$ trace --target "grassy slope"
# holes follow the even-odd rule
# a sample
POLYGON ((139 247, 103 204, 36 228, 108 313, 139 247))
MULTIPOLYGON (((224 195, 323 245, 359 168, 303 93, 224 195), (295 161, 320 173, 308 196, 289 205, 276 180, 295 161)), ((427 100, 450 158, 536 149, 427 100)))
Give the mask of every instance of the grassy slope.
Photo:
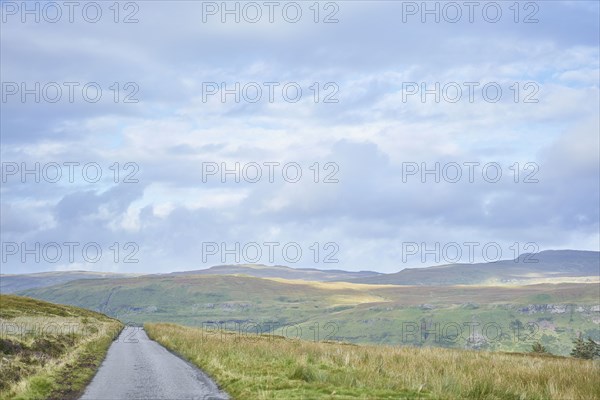
POLYGON ((75 280, 82 279, 117 278, 124 278, 137 275, 133 274, 115 273, 105 272, 79 271, 53 271, 27 274, 0 274, 0 294, 12 294, 24 290, 40 287, 45 287, 64 283, 75 280))
POLYGON ((388 284, 417 285, 449 285, 472 284, 491 284, 508 283, 529 284, 536 280, 561 277, 563 279, 567 278, 586 277, 591 281, 597 282, 600 275, 600 252, 588 251, 560 250, 548 250, 532 255, 525 254, 514 260, 503 260, 490 263, 452 264, 423 268, 408 268, 396 273, 350 280, 357 283, 388 284))
MULTIPOLYGON (((572 347, 571 340, 581 332, 598 340, 600 336, 598 325, 600 314, 594 311, 557 313, 549 311, 528 314, 518 309, 529 304, 570 304, 594 306, 600 297, 600 287, 595 284, 542 284, 526 286, 502 286, 496 287, 462 286, 441 287, 369 285, 296 281, 233 276, 149 276, 115 280, 107 279, 75 281, 63 285, 26 291, 27 295, 46 300, 94 309, 128 322, 169 322, 197 326, 213 321, 224 323, 230 327, 252 321, 260 323, 274 322, 280 325, 301 324, 303 338, 311 339, 315 332, 309 329, 316 322, 322 328, 319 339, 327 337, 360 343, 398 344, 403 342, 402 322, 434 324, 456 323, 460 325, 474 321, 482 326, 491 322, 500 323, 502 335, 498 341, 476 347, 497 350, 523 351, 531 346, 531 341, 515 340, 510 324, 534 322, 540 327, 536 337, 554 353, 567 355, 572 347), (338 327, 337 331, 323 329, 330 321, 338 327)), ((446 347, 465 347, 465 341, 433 341, 431 336, 425 340, 410 341, 414 345, 432 345, 446 347)))
POLYGON ((90 380, 104 357, 113 339, 122 328, 122 324, 118 321, 98 313, 74 307, 58 305, 27 298, 0 294, 0 399, 72 399, 77 398, 90 380))
POLYGON ((233 265, 220 265, 201 270, 176 272, 171 275, 192 275, 196 274, 205 275, 243 275, 266 278, 269 277, 275 277, 287 279, 297 279, 315 281, 342 281, 378 276, 383 274, 372 271, 365 271, 355 272, 339 270, 322 270, 310 268, 295 268, 279 265, 249 264, 237 264, 233 265))
POLYGON ((600 399, 600 365, 596 362, 557 357, 434 349, 423 349, 407 347, 365 346, 330 343, 316 343, 272 337, 240 337, 230 333, 219 334, 170 324, 146 324, 145 328, 151 338, 185 357, 209 373, 226 391, 238 399, 343 399, 358 398, 365 399, 404 398, 483 399, 600 399))

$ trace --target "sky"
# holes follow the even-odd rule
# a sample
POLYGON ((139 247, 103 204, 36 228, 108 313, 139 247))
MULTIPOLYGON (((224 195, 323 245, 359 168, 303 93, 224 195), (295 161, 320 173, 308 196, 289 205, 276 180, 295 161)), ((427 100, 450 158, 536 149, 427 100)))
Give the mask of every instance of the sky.
POLYGON ((2 273, 23 273, 53 270, 85 270, 123 272, 163 272, 199 269, 219 264, 258 263, 306 267, 387 272, 446 263, 493 261, 548 249, 600 250, 599 3, 592 1, 408 2, 394 1, 202 2, 161 0, 122 2, 1 2, 1 193, 2 273))

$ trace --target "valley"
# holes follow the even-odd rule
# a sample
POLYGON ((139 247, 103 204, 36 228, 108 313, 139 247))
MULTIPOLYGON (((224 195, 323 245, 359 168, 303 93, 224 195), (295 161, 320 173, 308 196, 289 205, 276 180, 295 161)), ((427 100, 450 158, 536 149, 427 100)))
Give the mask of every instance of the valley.
MULTIPOLYGON (((574 269, 575 257, 563 269, 557 261, 546 275, 579 273, 580 281, 557 283, 511 284, 435 284, 427 285, 369 284, 349 282, 332 282, 271 277, 280 267, 260 268, 244 265, 226 269, 235 274, 181 273, 71 280, 62 284, 21 290, 19 294, 54 302, 82 307, 104 313, 128 324, 137 325, 149 322, 168 322, 217 330, 237 331, 245 334, 270 333, 316 341, 333 340, 370 344, 407 345, 506 351, 526 351, 536 342, 542 343, 553 354, 568 355, 574 338, 580 334, 600 341, 600 287, 595 276, 580 276, 593 270, 593 257, 583 253, 582 261, 574 269), (270 270, 268 277, 253 277, 253 272, 270 270)), ((441 267, 430 267, 418 272, 424 276, 436 273, 441 267)), ((304 271, 291 271, 300 276, 304 271)), ((537 264, 535 270, 543 271, 537 264)), ((283 273, 290 275, 287 267, 283 273)), ((466 268, 459 264, 454 268, 466 268)))

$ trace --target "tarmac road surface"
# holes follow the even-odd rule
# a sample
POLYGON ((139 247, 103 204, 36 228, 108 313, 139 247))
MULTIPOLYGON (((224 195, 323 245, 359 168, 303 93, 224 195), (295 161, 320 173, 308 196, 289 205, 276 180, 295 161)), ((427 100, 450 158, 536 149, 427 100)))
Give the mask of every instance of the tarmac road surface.
POLYGON ((156 342, 151 340, 141 327, 127 327, 121 333, 118 340, 111 345, 105 359, 92 381, 86 389, 80 400, 94 400, 165 399, 182 400, 186 399, 203 400, 220 400, 229 399, 226 393, 222 392, 212 380, 199 369, 173 354, 156 342))

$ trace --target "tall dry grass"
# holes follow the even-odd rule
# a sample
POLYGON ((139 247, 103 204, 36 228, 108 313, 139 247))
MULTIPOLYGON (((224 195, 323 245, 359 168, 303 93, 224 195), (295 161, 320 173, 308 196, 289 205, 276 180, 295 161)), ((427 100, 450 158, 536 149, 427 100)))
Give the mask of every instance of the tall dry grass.
POLYGON ((574 399, 588 400, 600 398, 600 367, 597 361, 586 361, 569 358, 429 348, 367 346, 301 341, 269 336, 242 337, 229 333, 217 333, 170 324, 147 324, 146 329, 150 337, 183 356, 206 371, 228 392, 236 399, 329 399, 360 398, 365 399, 394 398, 479 399, 574 399))
POLYGON ((0 295, 0 399, 58 399, 65 400, 78 398, 81 392, 92 377, 111 343, 123 326, 120 322, 100 314, 78 308, 52 304, 18 296, 0 295))

